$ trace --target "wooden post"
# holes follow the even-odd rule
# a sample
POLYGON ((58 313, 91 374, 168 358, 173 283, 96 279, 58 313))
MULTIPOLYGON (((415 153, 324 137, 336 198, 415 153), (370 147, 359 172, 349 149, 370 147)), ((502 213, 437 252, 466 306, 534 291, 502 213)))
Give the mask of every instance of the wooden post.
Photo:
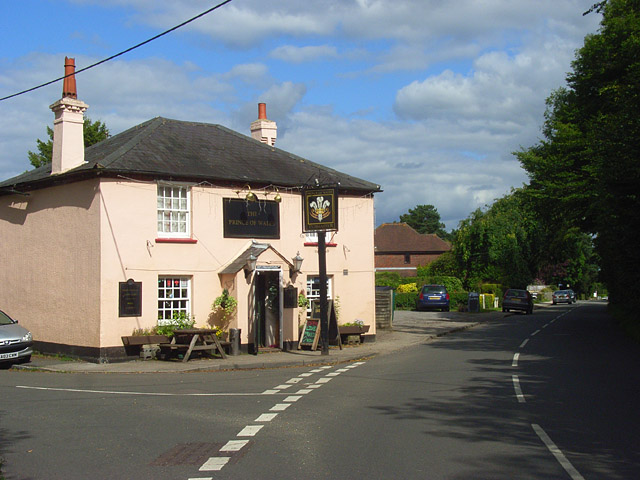
POLYGON ((329 355, 329 330, 327 300, 327 283, 326 260, 326 235, 324 230, 317 232, 318 238, 319 273, 320 289, 320 305, 321 327, 321 332, 322 348, 321 355, 329 355))

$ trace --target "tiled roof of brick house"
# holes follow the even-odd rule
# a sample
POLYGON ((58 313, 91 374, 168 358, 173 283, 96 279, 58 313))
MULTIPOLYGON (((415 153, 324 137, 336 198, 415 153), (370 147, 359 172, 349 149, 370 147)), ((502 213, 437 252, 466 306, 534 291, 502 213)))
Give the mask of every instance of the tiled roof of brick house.
POLYGON ((442 253, 451 250, 451 245, 434 234, 421 234, 416 231, 406 223, 385 223, 376 228, 375 233, 375 250, 376 254, 407 253, 442 253))

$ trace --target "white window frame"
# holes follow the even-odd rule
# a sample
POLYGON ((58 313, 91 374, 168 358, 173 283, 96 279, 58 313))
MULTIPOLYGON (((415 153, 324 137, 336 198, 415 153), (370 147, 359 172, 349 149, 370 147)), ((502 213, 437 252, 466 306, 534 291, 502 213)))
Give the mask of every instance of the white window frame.
MULTIPOLYGON (((307 317, 310 317, 311 313, 311 300, 319 300, 320 295, 319 288, 319 275, 308 275, 306 282, 306 295, 308 300, 307 311, 307 317), (317 279, 317 288, 315 289, 313 288, 315 279, 317 279)), ((327 277, 327 299, 330 300, 333 298, 332 291, 333 276, 329 275, 327 277)))
MULTIPOLYGON (((317 244, 318 242, 318 232, 305 232, 305 243, 317 244)), ((326 231, 325 234, 325 244, 330 244, 333 237, 333 231, 326 231)))
POLYGON ((158 275, 158 325, 168 325, 173 323, 173 312, 183 312, 191 317, 191 289, 192 277, 188 276, 166 275, 158 275))
POLYGON ((157 184, 157 233, 159 238, 191 238, 191 186, 182 184, 163 182, 157 184))

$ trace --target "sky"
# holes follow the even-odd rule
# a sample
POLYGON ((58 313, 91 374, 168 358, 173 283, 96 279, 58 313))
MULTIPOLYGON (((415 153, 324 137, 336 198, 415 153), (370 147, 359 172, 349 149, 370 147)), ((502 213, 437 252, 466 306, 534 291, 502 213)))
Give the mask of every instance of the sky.
MULTIPOLYGON (((277 147, 313 161, 380 185, 384 192, 375 194, 376 225, 395 221, 417 205, 434 205, 449 231, 461 220, 528 181, 513 152, 532 146, 540 140, 546 97, 562 86, 585 36, 598 30, 600 14, 582 15, 596 0, 326 0, 235 0, 156 40, 76 76, 78 98, 90 106, 85 116, 105 123, 113 135, 155 117, 220 124, 250 136, 249 124, 257 118, 258 102, 267 103, 267 117, 278 124, 277 147)), ((149 39, 217 5, 223 0, 7 0, 0 2, 0 98, 63 76, 65 56, 73 57, 79 70, 149 39)), ((46 140, 46 127, 54 125, 50 105, 61 97, 62 81, 0 102, 0 180, 7 179, 31 169, 26 152, 37 150, 36 139, 46 140)))

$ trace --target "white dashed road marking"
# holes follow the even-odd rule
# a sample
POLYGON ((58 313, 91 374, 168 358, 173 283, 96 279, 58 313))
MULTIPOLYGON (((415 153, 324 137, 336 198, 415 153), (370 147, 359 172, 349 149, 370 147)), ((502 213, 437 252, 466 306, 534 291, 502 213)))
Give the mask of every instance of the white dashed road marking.
POLYGON ((519 353, 515 353, 513 358, 512 365, 514 367, 516 367, 518 363, 519 355, 519 353))
POLYGON ((554 443, 542 428, 536 424, 532 424, 532 428, 549 450, 555 457, 560 464, 573 480, 584 480, 584 478, 573 466, 558 447, 554 443))
POLYGON ((264 425, 248 425, 242 430, 237 434, 237 436, 242 437, 250 436, 254 436, 262 429, 264 425))
POLYGON ((238 451, 242 449, 249 441, 250 440, 231 440, 220 449, 221 452, 228 451, 238 451))
MULTIPOLYGON (((329 382, 333 378, 351 369, 363 364, 365 362, 357 362, 348 366, 327 374, 313 383, 306 383, 304 387, 297 391, 295 395, 288 395, 281 401, 284 403, 277 403, 268 410, 271 412, 281 412, 287 409, 291 405, 299 400, 305 395, 329 382)), ((300 382, 304 379, 311 376, 315 373, 321 373, 328 369, 334 368, 331 366, 324 366, 301 374, 297 377, 291 378, 282 384, 258 394, 250 394, 253 395, 284 395, 283 391, 300 382)), ((221 470, 229 461, 229 457, 211 457, 200 467, 200 471, 212 471, 221 470)), ((220 450, 220 452, 235 452, 239 451, 248 444, 249 440, 243 439, 229 440, 220 450)), ((246 425, 237 435, 237 437, 253 437, 264 427, 264 423, 260 425, 246 425)), ((278 416, 278 413, 262 413, 253 422, 270 422, 278 416)), ((193 478, 188 480, 212 480, 212 476, 207 478, 193 478)))
POLYGON ((229 460, 229 457, 211 457, 200 467, 199 471, 215 471, 220 470, 226 465, 229 460))
POLYGON ((513 383, 515 392, 519 403, 525 403, 525 399, 521 389, 519 379, 517 375, 513 375, 512 378, 513 383))

